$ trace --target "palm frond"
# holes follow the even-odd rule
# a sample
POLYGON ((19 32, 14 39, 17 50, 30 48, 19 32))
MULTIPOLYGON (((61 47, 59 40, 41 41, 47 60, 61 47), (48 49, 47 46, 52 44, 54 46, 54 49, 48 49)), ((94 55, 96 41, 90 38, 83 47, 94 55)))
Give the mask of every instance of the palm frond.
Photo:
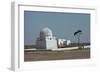
POLYGON ((83 31, 81 30, 77 30, 74 34, 74 36, 83 31))

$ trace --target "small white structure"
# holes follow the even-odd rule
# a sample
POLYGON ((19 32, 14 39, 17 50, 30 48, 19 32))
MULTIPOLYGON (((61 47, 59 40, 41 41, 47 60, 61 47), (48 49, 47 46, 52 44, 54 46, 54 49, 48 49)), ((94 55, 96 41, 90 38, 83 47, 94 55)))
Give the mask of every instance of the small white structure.
POLYGON ((55 36, 53 36, 52 32, 49 28, 45 28, 40 31, 40 36, 38 37, 36 41, 36 45, 37 47, 35 48, 40 49, 56 49, 57 47, 57 41, 55 36))
POLYGON ((64 43, 67 41, 64 39, 58 39, 57 41, 58 47, 64 47, 64 43))
POLYGON ((71 41, 69 40, 68 39, 66 44, 69 45, 71 44, 71 41))
POLYGON ((57 41, 58 47, 63 47, 71 44, 71 41, 70 40, 62 39, 58 39, 57 41))

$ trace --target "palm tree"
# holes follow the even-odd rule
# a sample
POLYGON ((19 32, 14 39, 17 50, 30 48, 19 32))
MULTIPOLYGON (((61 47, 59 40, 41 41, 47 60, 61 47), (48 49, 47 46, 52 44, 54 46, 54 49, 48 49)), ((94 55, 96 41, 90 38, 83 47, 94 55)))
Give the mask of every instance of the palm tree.
POLYGON ((82 34, 82 30, 76 30, 78 31, 74 32, 74 36, 76 36, 78 41, 78 46, 80 49, 80 35, 82 34))

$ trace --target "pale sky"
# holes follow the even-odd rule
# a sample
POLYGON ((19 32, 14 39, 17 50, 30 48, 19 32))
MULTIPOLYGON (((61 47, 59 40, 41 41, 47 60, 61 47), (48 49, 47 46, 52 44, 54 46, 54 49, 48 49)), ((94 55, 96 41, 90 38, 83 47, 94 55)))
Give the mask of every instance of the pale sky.
POLYGON ((50 28, 52 30, 53 34, 54 35, 58 38, 66 39, 67 40, 71 40, 71 42, 75 42, 77 41, 73 34, 74 34, 74 32, 78 30, 82 30, 83 35, 82 33, 81 38, 81 42, 90 42, 90 14, 74 13, 65 13, 51 12, 47 12, 31 11, 24 11, 24 44, 27 45, 31 45, 35 44, 36 39, 39 35, 40 30, 46 27, 50 28))

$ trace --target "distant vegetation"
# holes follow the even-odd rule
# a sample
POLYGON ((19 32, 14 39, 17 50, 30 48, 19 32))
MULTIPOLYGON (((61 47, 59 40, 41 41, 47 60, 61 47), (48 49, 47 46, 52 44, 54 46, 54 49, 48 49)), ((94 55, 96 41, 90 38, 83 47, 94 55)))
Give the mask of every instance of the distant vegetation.
POLYGON ((82 34, 82 30, 76 30, 78 31, 74 32, 74 35, 77 39, 77 46, 80 48, 81 47, 80 42, 80 35, 82 34))
POLYGON ((36 48, 36 45, 24 45, 24 49, 36 48))

